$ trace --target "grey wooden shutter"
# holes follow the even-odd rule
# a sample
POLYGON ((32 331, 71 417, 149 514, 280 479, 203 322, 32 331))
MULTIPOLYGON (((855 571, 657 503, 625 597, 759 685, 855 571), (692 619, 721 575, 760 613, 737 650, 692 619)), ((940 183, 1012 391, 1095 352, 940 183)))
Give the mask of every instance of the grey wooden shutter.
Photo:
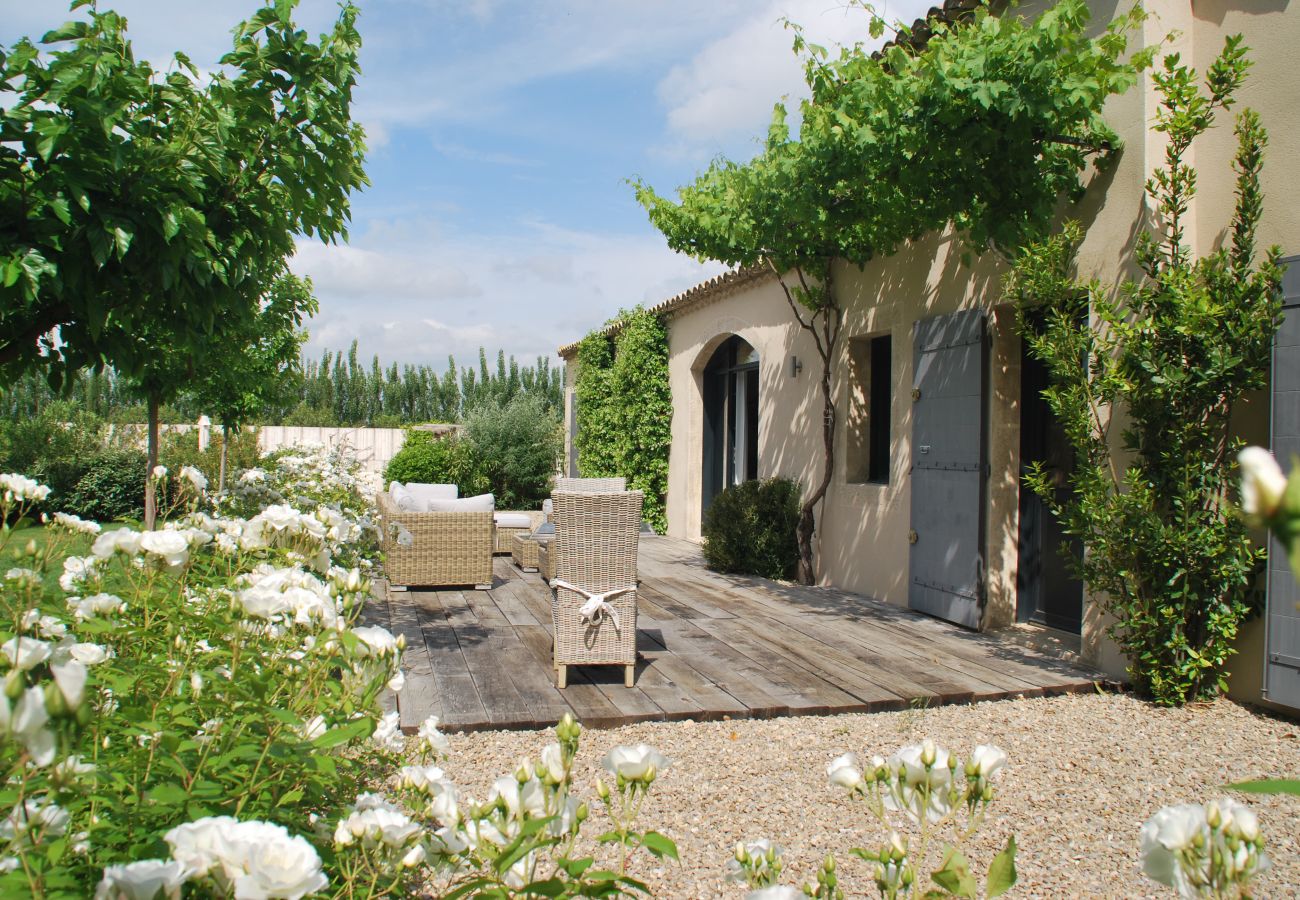
POLYGON ((914 358, 911 493, 911 545, 909 557, 909 605, 915 609, 970 628, 978 628, 984 600, 984 502, 987 345, 985 311, 974 309, 918 321, 914 331, 914 358))
MULTIPOLYGON (((1270 537, 1266 613, 1266 668, 1264 682, 1264 697, 1272 702, 1300 709, 1300 611, 1297 607, 1300 594, 1285 551, 1275 539, 1270 537)), ((1273 452, 1286 469, 1294 455, 1300 457, 1300 263, 1300 257, 1293 257, 1283 262, 1290 263, 1283 276, 1283 322, 1274 342, 1272 389, 1271 444, 1273 452)))

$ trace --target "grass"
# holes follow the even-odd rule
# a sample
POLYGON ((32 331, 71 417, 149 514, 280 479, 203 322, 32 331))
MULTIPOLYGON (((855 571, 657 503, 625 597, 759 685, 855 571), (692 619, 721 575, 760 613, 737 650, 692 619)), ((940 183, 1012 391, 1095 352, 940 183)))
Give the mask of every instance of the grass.
POLYGON ((37 567, 31 565, 31 558, 26 549, 29 544, 34 544, 38 560, 49 554, 44 579, 46 588, 54 591, 59 588, 58 580, 63 571, 62 560, 73 555, 85 555, 89 553, 93 538, 89 536, 52 530, 38 524, 28 524, 0 533, 0 573, 14 567, 37 567))

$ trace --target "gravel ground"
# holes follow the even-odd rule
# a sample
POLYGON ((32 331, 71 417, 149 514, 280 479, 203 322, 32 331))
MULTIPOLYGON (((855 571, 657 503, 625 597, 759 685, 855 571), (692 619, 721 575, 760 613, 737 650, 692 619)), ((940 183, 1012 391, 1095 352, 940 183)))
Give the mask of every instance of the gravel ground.
MULTIPOLYGON (((851 846, 878 847, 884 833, 861 805, 826 784, 825 764, 843 751, 884 755, 927 736, 964 758, 977 743, 997 743, 1011 759, 996 781, 998 794, 982 829, 964 849, 979 872, 1012 832, 1017 836, 1020 880, 1010 897, 1169 897, 1139 873, 1138 828, 1160 806, 1178 802, 1201 802, 1219 794, 1222 783, 1257 777, 1300 777, 1300 724, 1271 717, 1225 700, 1174 711, 1156 708, 1124 695, 1079 695, 876 714, 713 722, 648 723, 585 733, 576 771, 577 794, 594 802, 592 782, 604 751, 617 744, 649 742, 674 761, 656 782, 642 822, 674 838, 681 853, 681 866, 640 857, 629 873, 646 879, 661 898, 743 897, 741 886, 725 881, 726 865, 736 841, 768 837, 785 848, 785 883, 810 881, 827 851, 834 852, 848 896, 875 895, 867 864, 847 854, 851 846)), ((443 766, 462 789, 482 799, 495 775, 511 771, 520 755, 536 755, 551 738, 548 732, 485 732, 451 736, 452 756, 443 766)), ((1258 897, 1300 897, 1300 798, 1260 796, 1245 798, 1258 813, 1274 865, 1258 882, 1258 897)), ((598 811, 584 830, 594 837, 605 823, 598 811)))

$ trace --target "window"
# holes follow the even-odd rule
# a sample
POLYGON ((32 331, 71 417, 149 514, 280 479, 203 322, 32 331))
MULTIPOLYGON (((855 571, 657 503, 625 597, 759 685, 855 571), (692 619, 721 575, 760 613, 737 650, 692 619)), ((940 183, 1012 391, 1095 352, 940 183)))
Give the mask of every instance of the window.
POLYGON ((847 426, 846 480, 851 483, 887 484, 890 479, 890 426, 892 399, 891 337, 884 335, 851 339, 849 343, 850 371, 850 391, 847 426))

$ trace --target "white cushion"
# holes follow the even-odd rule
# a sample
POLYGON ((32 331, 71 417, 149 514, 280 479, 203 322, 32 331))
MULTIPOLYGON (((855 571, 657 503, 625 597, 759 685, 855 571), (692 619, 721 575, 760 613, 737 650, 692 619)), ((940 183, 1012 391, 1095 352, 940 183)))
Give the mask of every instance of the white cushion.
POLYGON ((395 489, 398 488, 404 487, 401 482, 395 480, 390 483, 389 490, 390 494, 394 493, 395 489))
POLYGON ((531 529, 532 525, 532 519, 527 513, 513 512, 497 512, 494 516, 495 523, 498 527, 505 528, 518 528, 531 529))
POLYGON ((467 498, 455 499, 437 499, 429 501, 428 510, 434 512, 442 511, 471 512, 494 512, 494 496, 489 493, 467 498))
POLYGON ((425 511, 426 507, 424 503, 415 497, 412 493, 399 483, 395 483, 390 490, 390 495, 394 504, 399 510, 411 512, 420 512, 425 511))
POLYGON ((455 499, 458 495, 458 486, 453 484, 406 483, 405 488, 419 501, 426 504, 430 501, 434 500, 455 499))

